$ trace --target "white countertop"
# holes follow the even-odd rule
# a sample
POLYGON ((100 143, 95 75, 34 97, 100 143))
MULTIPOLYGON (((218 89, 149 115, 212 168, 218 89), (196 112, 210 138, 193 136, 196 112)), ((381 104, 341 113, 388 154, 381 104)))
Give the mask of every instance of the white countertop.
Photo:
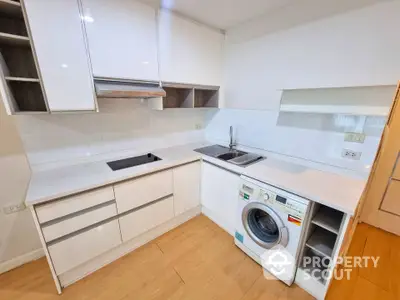
MULTIPOLYGON (((105 163, 110 160, 86 163, 55 169, 33 173, 27 194, 26 205, 32 205, 52 200, 128 179, 198 160, 202 158, 212 163, 235 172, 275 186, 313 201, 321 203, 349 214, 353 214, 365 186, 366 180, 354 178, 344 175, 340 175, 316 169, 309 166, 306 161, 299 163, 290 162, 280 159, 270 157, 262 161, 244 168, 216 159, 202 155, 192 150, 207 145, 202 143, 184 145, 150 151, 163 160, 114 172, 105 163)), ((133 155, 140 155, 143 153, 136 153, 133 155)), ((115 160, 123 157, 116 157, 115 160)))

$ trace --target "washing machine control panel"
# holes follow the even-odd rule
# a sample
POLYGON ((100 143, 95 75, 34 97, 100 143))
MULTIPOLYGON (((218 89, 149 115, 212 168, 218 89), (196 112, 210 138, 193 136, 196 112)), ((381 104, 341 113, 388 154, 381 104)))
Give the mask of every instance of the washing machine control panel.
POLYGON ((307 210, 307 205, 294 200, 274 193, 268 190, 260 189, 260 194, 258 199, 266 204, 286 213, 300 218, 304 217, 307 210))

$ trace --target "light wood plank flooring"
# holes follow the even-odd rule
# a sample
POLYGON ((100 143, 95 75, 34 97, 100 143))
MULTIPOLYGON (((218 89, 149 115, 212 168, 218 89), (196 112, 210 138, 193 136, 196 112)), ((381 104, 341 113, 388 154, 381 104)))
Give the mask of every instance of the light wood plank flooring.
POLYGON ((366 269, 365 267, 353 269, 349 280, 333 281, 327 296, 327 300, 345 299, 361 299, 365 300, 382 299, 389 300, 400 299, 400 237, 363 223, 358 225, 349 249, 348 256, 380 256, 377 268, 373 268, 371 263, 366 269))
POLYGON ((61 296, 57 295, 46 260, 43 258, 1 275, 0 276, 0 299, 14 300, 15 299, 45 300, 58 299, 84 300, 95 299, 99 300, 158 299, 188 299, 192 300, 221 299, 233 300, 290 299, 302 300, 313 299, 310 295, 295 285, 288 287, 280 281, 267 280, 263 277, 261 267, 253 261, 234 245, 233 238, 203 215, 197 217, 116 261, 73 285, 66 288, 61 296))

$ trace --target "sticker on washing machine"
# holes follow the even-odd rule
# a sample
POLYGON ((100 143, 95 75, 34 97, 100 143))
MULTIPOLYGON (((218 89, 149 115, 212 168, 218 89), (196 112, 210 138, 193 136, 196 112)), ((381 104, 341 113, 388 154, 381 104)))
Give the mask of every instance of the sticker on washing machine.
POLYGON ((289 214, 288 217, 288 221, 298 226, 300 226, 302 222, 302 219, 299 218, 289 214))
POLYGON ((244 239, 243 235, 236 231, 235 234, 235 238, 242 243, 243 243, 243 239, 244 239))

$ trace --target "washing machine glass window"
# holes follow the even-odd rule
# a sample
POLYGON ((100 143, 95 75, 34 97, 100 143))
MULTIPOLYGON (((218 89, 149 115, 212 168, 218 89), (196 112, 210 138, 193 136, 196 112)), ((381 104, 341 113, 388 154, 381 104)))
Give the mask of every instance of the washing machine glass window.
POLYGON ((246 231, 253 241, 262 247, 267 249, 271 248, 279 243, 282 235, 281 230, 283 226, 283 223, 279 217, 274 211, 264 204, 254 202, 249 204, 243 209, 243 213, 242 218, 243 224, 246 231))

